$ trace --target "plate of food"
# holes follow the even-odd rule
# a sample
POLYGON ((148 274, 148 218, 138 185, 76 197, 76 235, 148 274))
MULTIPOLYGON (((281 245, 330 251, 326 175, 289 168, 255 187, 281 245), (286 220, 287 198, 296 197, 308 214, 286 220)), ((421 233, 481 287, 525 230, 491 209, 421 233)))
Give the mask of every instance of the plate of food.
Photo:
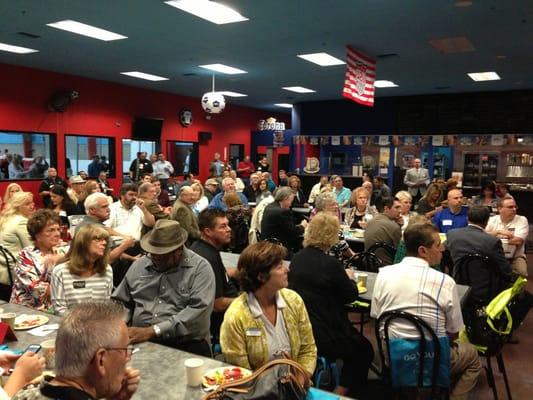
POLYGON ((49 321, 49 317, 42 315, 29 315, 23 314, 16 317, 15 320, 14 330, 24 330, 34 328, 45 324, 49 321))
POLYGON ((249 370, 244 368, 238 367, 219 367, 207 371, 204 375, 202 379, 202 383, 204 387, 209 388, 220 385, 226 383, 238 380, 251 375, 253 373, 249 370))

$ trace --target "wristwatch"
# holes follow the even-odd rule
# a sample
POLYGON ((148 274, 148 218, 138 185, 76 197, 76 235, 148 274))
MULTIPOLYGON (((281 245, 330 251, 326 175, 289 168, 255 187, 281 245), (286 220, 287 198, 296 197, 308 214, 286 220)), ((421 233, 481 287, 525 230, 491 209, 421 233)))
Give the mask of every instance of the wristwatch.
POLYGON ((160 337, 161 335, 161 330, 159 326, 155 325, 152 326, 152 327, 155 333, 156 337, 160 337))

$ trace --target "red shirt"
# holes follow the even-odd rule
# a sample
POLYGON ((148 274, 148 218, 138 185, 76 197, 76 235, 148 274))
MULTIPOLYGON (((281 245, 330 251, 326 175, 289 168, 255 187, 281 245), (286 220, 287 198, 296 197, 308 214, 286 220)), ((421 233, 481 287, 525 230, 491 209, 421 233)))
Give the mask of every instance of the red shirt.
POLYGON ((240 177, 243 178, 249 178, 252 173, 255 172, 255 168, 254 164, 250 161, 246 162, 247 161, 240 161, 238 165, 238 170, 249 168, 248 170, 238 172, 240 177))

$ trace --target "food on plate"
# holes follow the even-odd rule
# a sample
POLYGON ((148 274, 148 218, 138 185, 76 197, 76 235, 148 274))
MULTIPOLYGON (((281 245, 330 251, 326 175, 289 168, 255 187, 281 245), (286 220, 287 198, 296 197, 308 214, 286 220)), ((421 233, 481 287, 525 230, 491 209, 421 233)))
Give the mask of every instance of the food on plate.
POLYGON ((49 318, 45 316, 39 315, 23 315, 15 318, 15 329, 21 330, 22 329, 27 329, 39 326, 44 324, 48 322, 49 318))
POLYGON ((241 379, 244 377, 251 375, 251 371, 243 368, 237 367, 220 367, 207 372, 203 377, 203 385, 208 386, 219 385, 225 383, 230 382, 241 379))

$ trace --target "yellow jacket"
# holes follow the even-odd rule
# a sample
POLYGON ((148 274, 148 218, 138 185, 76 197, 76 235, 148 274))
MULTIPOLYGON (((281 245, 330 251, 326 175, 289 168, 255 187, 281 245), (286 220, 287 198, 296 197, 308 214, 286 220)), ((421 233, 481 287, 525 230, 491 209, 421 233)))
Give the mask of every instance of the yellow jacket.
MULTIPOLYGON (((255 319, 252 315, 247 300, 247 293, 243 293, 234 300, 226 311, 220 334, 220 341, 223 354, 227 363, 254 370, 269 361, 267 338, 264 324, 259 318, 255 319), (259 329, 262 333, 258 336, 247 336, 246 331, 251 329, 259 329)), ((288 306, 282 309, 283 316, 291 347, 291 358, 298 362, 312 375, 316 365, 317 351, 310 321, 302 298, 295 292, 289 289, 281 289, 280 294, 288 306)))

